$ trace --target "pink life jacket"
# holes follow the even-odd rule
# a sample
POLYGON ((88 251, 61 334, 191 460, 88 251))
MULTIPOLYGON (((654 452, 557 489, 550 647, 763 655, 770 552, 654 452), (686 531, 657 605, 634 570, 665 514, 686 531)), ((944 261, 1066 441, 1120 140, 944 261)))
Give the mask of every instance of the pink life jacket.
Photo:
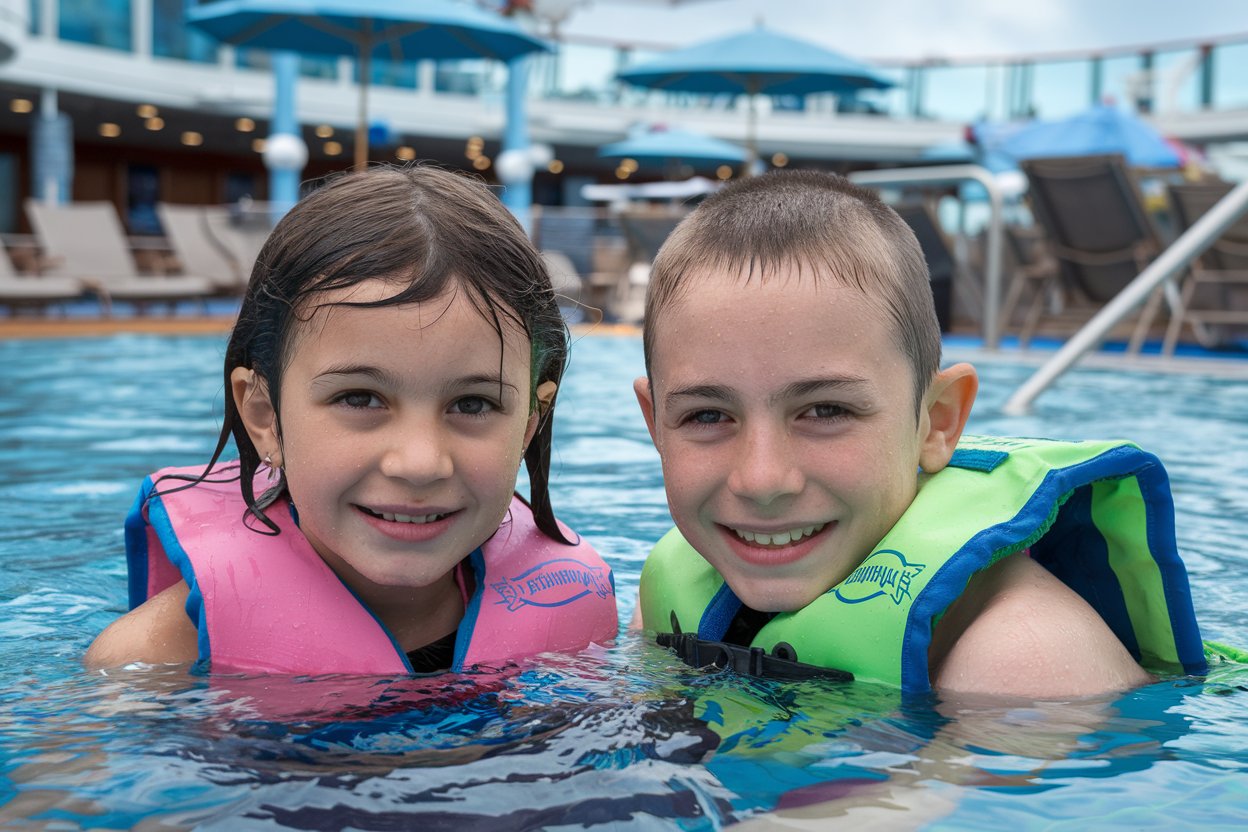
MULTIPOLYGON (((257 533, 242 523, 246 507, 239 487, 237 462, 215 466, 208 479, 183 490, 171 490, 200 474, 203 468, 165 468, 147 478, 125 524, 131 609, 183 578, 191 589, 185 606, 199 633, 199 670, 304 674, 336 673, 385 675, 412 673, 407 657, 384 626, 322 560, 299 529, 287 500, 276 501, 265 513, 282 529, 279 535, 257 533)), ((466 559, 475 576, 475 586, 458 629, 452 671, 469 670, 476 664, 497 667, 520 657, 548 651, 574 651, 615 637, 618 628, 613 575, 596 551, 560 523, 561 531, 577 545, 566 545, 550 539, 536 527, 529 507, 516 496, 497 532, 466 559)))

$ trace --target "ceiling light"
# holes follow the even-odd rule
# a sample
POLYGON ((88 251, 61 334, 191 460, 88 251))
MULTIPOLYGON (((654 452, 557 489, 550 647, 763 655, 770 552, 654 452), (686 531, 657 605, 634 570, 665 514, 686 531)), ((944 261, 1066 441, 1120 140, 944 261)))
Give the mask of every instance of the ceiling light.
POLYGON ((106 122, 98 124, 98 132, 100 136, 110 138, 117 137, 122 133, 119 124, 106 122))
POLYGON ((241 117, 235 120, 235 129, 240 132, 252 132, 255 128, 255 122, 251 118, 241 117))
POLYGON ((186 131, 181 134, 181 144, 188 146, 199 146, 203 144, 203 137, 201 133, 193 131, 186 131))

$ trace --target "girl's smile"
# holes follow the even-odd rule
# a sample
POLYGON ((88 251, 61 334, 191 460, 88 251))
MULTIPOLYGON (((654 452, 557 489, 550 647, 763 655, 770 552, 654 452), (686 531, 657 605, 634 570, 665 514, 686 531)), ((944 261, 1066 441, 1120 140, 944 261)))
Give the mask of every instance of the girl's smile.
POLYGON ((366 603, 384 606, 398 595, 411 599, 413 590, 451 591, 453 568, 495 532, 509 506, 523 452, 537 421, 530 413, 530 346, 524 334, 504 319, 502 336, 458 287, 428 302, 368 307, 346 305, 384 300, 396 292, 395 284, 376 279, 314 297, 295 334, 281 382, 280 429, 270 410, 274 447, 280 447, 291 500, 299 510, 300 527, 317 552, 366 603))

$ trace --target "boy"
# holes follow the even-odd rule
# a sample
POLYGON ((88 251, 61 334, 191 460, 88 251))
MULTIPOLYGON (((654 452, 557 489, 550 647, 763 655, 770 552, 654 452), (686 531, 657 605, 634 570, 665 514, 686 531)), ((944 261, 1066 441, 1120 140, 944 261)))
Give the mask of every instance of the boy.
POLYGON ((740 180, 707 200, 673 232, 655 260, 647 298, 644 339, 647 374, 634 387, 661 460, 675 530, 657 544, 642 573, 639 606, 644 625, 694 664, 729 663, 751 672, 805 675, 834 668, 917 692, 931 689, 1040 697, 1082 696, 1127 689, 1152 680, 1136 658, 1166 671, 1200 673, 1205 666, 1184 572, 1174 547, 1173 512, 1163 470, 1155 458, 1123 443, 1064 443, 1000 439, 960 440, 977 391, 977 375, 967 363, 940 370, 940 336, 922 252, 908 226, 873 194, 834 175, 797 171, 740 180))

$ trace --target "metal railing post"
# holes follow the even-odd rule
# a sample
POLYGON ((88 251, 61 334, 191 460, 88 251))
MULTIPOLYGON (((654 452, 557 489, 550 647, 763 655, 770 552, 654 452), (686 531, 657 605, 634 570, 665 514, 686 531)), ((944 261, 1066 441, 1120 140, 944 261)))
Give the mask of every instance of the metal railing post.
POLYGON ((964 164, 853 172, 847 177, 856 184, 872 187, 916 185, 949 185, 974 181, 982 185, 988 194, 990 210, 986 244, 984 310, 982 325, 982 334, 986 350, 995 350, 999 347, 1000 335, 999 312, 1001 297, 1001 275, 1003 232, 1003 200, 994 176, 986 169, 978 165, 964 164))

